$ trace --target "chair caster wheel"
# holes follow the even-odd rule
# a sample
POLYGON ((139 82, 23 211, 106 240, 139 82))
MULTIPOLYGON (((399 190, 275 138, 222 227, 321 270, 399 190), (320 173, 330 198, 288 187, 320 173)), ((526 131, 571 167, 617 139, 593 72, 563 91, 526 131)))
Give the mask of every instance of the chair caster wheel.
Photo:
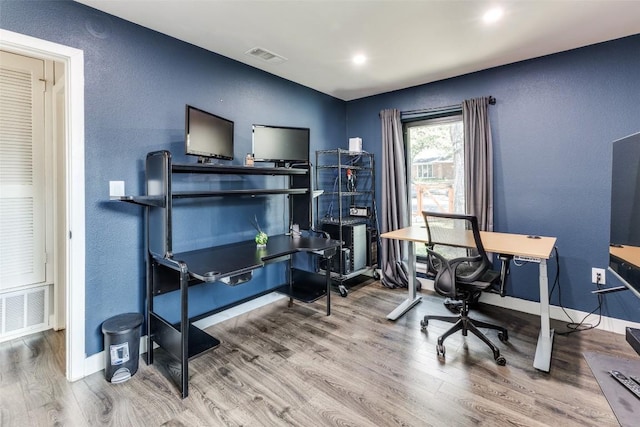
POLYGON ((420 322, 421 330, 421 331, 425 332, 427 328, 428 324, 428 320, 423 320, 420 322))
POLYGON ((347 297, 348 293, 348 292, 345 286, 343 285, 339 285, 338 288, 340 296, 344 298, 345 297, 347 297))
POLYGON ((445 349, 444 345, 437 344, 439 345, 436 346, 437 354, 440 357, 444 357, 445 355, 445 349))
POLYGON ((498 335, 498 337, 501 342, 507 342, 508 340, 508 334, 505 330, 504 334, 503 332, 499 332, 498 335))
POLYGON ((500 356, 495 359, 496 363, 500 366, 505 366, 506 364, 506 359, 502 356, 500 356))

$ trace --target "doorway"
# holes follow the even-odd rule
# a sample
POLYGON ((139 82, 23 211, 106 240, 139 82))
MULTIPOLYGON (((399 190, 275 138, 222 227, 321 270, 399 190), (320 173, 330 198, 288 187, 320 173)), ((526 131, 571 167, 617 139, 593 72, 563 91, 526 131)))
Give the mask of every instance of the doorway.
POLYGON ((57 105, 62 109, 64 126, 58 127, 59 136, 62 140, 63 169, 59 175, 61 178, 58 186, 66 196, 61 210, 60 227, 57 250, 62 252, 64 261, 60 267, 64 272, 62 276, 65 283, 63 287, 67 290, 63 305, 66 319, 66 373, 66 377, 70 382, 84 377, 85 371, 85 239, 84 196, 84 62, 83 51, 73 48, 13 32, 0 29, 0 49, 29 57, 59 62, 64 68, 64 87, 58 95, 65 101, 57 105))
POLYGON ((53 302, 55 295, 60 294, 65 283, 56 277, 57 253, 54 249, 56 198, 56 171, 64 169, 56 167, 57 142, 52 134, 52 117, 53 91, 56 81, 53 61, 30 57, 0 50, 0 233, 2 237, 0 241, 0 341, 6 341, 52 328, 63 329, 67 321, 56 322, 50 313, 57 318, 53 302))

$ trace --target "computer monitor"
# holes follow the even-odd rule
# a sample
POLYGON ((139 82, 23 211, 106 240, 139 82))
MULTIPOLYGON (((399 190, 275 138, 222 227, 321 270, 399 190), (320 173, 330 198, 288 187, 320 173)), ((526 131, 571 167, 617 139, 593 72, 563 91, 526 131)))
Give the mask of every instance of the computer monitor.
POLYGON ((309 163, 310 130, 306 128, 285 127, 262 125, 254 125, 252 139, 254 160, 261 162, 273 162, 277 165, 293 164, 298 163, 309 163))
POLYGON ((198 156, 200 162, 204 163, 216 159, 233 160, 234 156, 234 122, 192 106, 186 104, 185 121, 185 154, 198 156))
POLYGON ((640 132, 613 142, 613 151, 611 193, 610 242, 610 251, 609 270, 629 289, 640 298, 640 132))

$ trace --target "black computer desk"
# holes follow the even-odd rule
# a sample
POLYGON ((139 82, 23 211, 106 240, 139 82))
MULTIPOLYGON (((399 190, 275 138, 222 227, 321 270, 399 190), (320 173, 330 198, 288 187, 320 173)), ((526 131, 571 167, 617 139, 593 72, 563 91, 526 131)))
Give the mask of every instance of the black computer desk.
MULTIPOLYGON (((288 235, 269 236, 266 246, 260 247, 252 240, 173 254, 169 257, 151 254, 147 275, 148 280, 147 311, 148 315, 147 334, 147 364, 153 364, 154 342, 181 363, 181 373, 180 388, 184 399, 188 394, 188 360, 219 345, 220 341, 193 325, 188 312, 188 289, 190 285, 206 282, 220 282, 230 286, 237 286, 251 279, 253 270, 260 268, 269 263, 291 261, 291 255, 301 252, 316 254, 326 259, 332 258, 340 245, 340 241, 318 237, 292 237, 288 235), (180 291, 180 323, 171 324, 154 311, 153 296, 174 291, 180 291)), ((291 273, 291 264, 289 264, 288 284, 274 289, 268 292, 279 292, 289 295, 291 304, 295 295, 291 273)), ((331 281, 330 270, 326 269, 325 274, 326 315, 330 315, 330 293, 331 281)))

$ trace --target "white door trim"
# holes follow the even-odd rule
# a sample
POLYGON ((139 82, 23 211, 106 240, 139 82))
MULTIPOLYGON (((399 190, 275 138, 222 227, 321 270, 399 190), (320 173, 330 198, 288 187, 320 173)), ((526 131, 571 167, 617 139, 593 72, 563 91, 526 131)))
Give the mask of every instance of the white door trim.
POLYGON ((13 32, 0 29, 0 49, 29 56, 59 61, 65 63, 66 109, 65 115, 67 134, 65 150, 67 161, 67 168, 64 183, 67 195, 66 226, 65 234, 68 239, 67 252, 67 315, 66 344, 66 376, 68 380, 74 381, 85 377, 85 236, 84 119, 84 55, 82 50, 13 32))

